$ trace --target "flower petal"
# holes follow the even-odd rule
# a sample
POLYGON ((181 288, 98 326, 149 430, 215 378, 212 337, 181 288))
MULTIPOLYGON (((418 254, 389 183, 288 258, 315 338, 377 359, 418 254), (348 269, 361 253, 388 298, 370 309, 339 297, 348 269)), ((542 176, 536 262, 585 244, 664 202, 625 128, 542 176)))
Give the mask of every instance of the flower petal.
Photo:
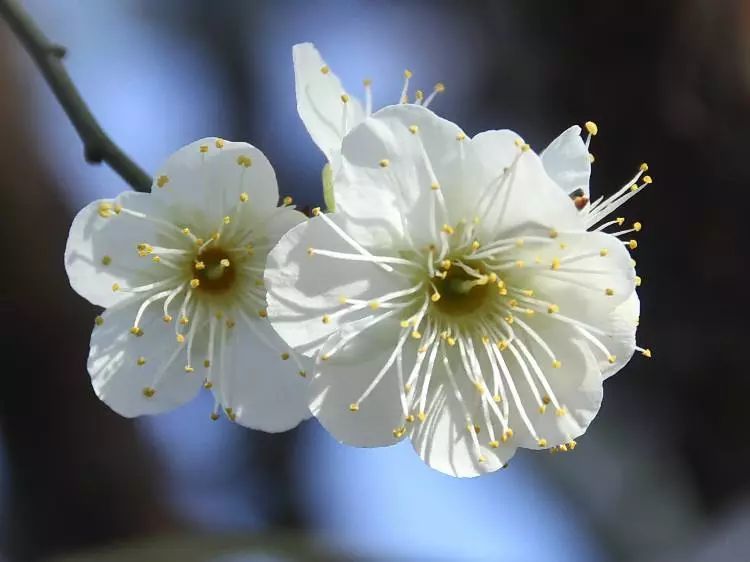
POLYGON ((216 228, 224 216, 229 215, 237 208, 242 193, 248 193, 248 201, 242 205, 262 213, 269 212, 277 206, 279 197, 277 183, 273 168, 263 153, 252 145, 242 142, 232 142, 212 137, 208 137, 194 142, 182 148, 170 156, 156 176, 152 188, 152 197, 170 207, 176 216, 190 217, 194 224, 183 225, 197 231, 216 228))
POLYGON ((236 422, 249 428, 272 432, 279 432, 291 429, 310 416, 306 394, 307 381, 305 377, 310 373, 311 360, 303 357, 291 357, 285 344, 273 330, 269 322, 260 318, 248 317, 237 321, 231 329, 221 326, 217 331, 219 339, 224 332, 226 339, 224 348, 218 347, 216 364, 212 372, 212 390, 224 408, 231 408, 236 422))
POLYGON ((545 169, 550 177, 568 194, 572 193, 579 189, 583 191, 585 197, 589 198, 589 185, 591 170, 591 161, 588 150, 581 136, 581 128, 577 125, 569 128, 552 141, 540 156, 545 169))
POLYGON ((458 137, 464 135, 459 127, 420 106, 404 104, 383 108, 357 127, 343 140, 341 169, 335 179, 337 212, 345 216, 349 228, 357 240, 368 246, 390 245, 402 241, 407 227, 411 237, 417 244, 434 242, 439 236, 434 226, 454 222, 460 218, 461 209, 452 210, 450 216, 446 216, 437 202, 438 192, 456 192, 462 190, 460 160, 461 154, 458 137))
POLYGON ((341 143, 345 134, 364 119, 364 112, 359 101, 350 95, 346 104, 342 100, 342 95, 347 95, 338 77, 331 71, 315 47, 310 43, 303 43, 293 46, 293 58, 298 112, 312 139, 330 161, 335 160, 341 149, 341 143), (343 111, 347 112, 345 131, 343 127, 343 111))
POLYGON ((466 404, 473 423, 469 424, 466 418, 466 413, 457 398, 444 366, 437 360, 427 403, 426 420, 416 422, 410 436, 415 450, 426 464, 432 468, 448 475, 458 477, 473 477, 498 470, 507 464, 516 451, 516 445, 512 443, 499 443, 497 448, 488 446, 489 439, 486 428, 477 435, 479 446, 478 452, 471 435, 469 425, 480 423, 483 418, 480 403, 472 398, 478 394, 463 371, 454 372, 454 378, 466 404))
POLYGON ((605 379, 613 375, 625 366, 634 355, 636 343, 635 336, 639 320, 640 308, 640 302, 637 294, 634 290, 629 298, 615 308, 609 316, 604 329, 607 335, 601 339, 616 360, 612 363, 603 358, 600 362, 600 367, 602 371, 602 375, 605 379))
POLYGON ((332 333, 342 325, 367 315, 371 310, 366 306, 345 314, 333 314, 349 307, 341 301, 342 297, 371 301, 384 294, 408 286, 404 278, 388 273, 373 263, 334 258, 322 255, 309 255, 310 248, 343 252, 354 255, 360 255, 338 235, 326 221, 339 225, 342 221, 342 216, 336 213, 330 215, 315 217, 295 227, 284 235, 268 256, 265 273, 269 317, 275 329, 288 344, 300 353, 312 356, 332 333))
POLYGON ((464 185, 467 189, 466 197, 475 202, 475 213, 481 217, 480 231, 485 240, 491 241, 510 235, 522 229, 537 225, 561 230, 580 226, 581 220, 570 199, 547 174, 540 158, 531 149, 525 149, 521 137, 509 130, 495 130, 481 133, 474 137, 467 146, 464 185))
POLYGON ((113 284, 132 287, 152 282, 165 274, 164 270, 152 263, 150 258, 138 256, 137 245, 146 242, 154 245, 160 243, 175 247, 187 243, 167 228, 123 212, 116 212, 117 205, 151 216, 161 216, 165 212, 162 206, 147 194, 128 191, 121 194, 114 200, 96 200, 85 207, 75 216, 67 241, 64 260, 70 283, 73 289, 94 304, 106 307, 126 299, 128 295, 113 290, 113 284))
MULTIPOLYGON (((402 332, 395 321, 370 328, 364 336, 355 338, 325 361, 319 358, 342 341, 347 335, 346 329, 332 336, 322 349, 315 367, 315 374, 309 389, 310 409, 325 428, 340 442, 361 447, 391 446, 403 437, 393 433, 395 429, 406 424, 400 400, 401 389, 399 385, 396 362, 391 360, 391 366, 366 399, 360 404, 358 411, 351 411, 350 406, 357 402, 379 372, 389 361, 396 348, 398 338, 393 335, 402 332)), ((404 359, 413 358, 402 367, 409 370, 413 364, 416 345, 406 341, 408 348, 404 353, 404 359)), ((366 318, 359 321, 360 326, 370 320, 366 318)), ((353 323, 348 326, 354 329, 358 323, 353 323)))
POLYGON ((524 376, 518 358, 522 358, 534 378, 540 393, 544 397, 547 393, 539 382, 522 350, 512 353, 510 349, 502 353, 514 378, 515 384, 527 414, 539 438, 546 440, 546 444, 541 445, 525 426, 515 405, 511 409, 511 426, 514 431, 513 441, 519 446, 534 449, 558 446, 569 442, 584 433, 589 424, 597 414, 603 397, 602 377, 598 362, 587 341, 580 337, 570 337, 570 330, 562 331, 548 323, 548 329, 538 327, 537 331, 553 350, 560 363, 560 368, 554 368, 532 341, 527 341, 523 344, 535 357, 539 366, 563 411, 558 413, 553 403, 542 412, 524 376))
MULTIPOLYGON (((130 301, 106 310, 102 315, 103 322, 95 327, 92 333, 88 367, 94 390, 99 398, 119 414, 128 417, 161 413, 174 408, 192 399, 201 388, 202 378, 198 371, 186 372, 186 344, 177 344, 173 324, 163 323, 159 305, 155 304, 146 310, 140 324, 142 335, 137 336, 130 333, 136 314, 141 303, 140 299, 130 301)), ((196 356, 201 353, 205 343, 198 337, 192 350, 196 356)))

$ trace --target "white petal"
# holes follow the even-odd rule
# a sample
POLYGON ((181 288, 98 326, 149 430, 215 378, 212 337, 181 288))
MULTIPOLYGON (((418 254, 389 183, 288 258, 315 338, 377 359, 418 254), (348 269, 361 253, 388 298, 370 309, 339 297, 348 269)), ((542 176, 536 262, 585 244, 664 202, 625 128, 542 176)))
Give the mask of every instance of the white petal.
MULTIPOLYGON (((160 304, 155 304, 146 310, 140 325, 144 335, 138 337, 130 333, 141 300, 134 302, 111 308, 103 312, 103 324, 95 326, 92 333, 88 367, 96 395, 118 413, 127 417, 161 413, 174 408, 192 399, 201 387, 202 378, 197 369, 191 373, 185 372, 186 358, 186 344, 177 344, 174 325, 163 323, 160 304), (155 393, 150 397, 144 396, 144 389, 154 389, 155 393), (139 366, 139 357, 146 361, 139 366)), ((195 357, 203 352, 204 344, 199 337, 193 349, 195 357)))
MULTIPOLYGON (((279 432, 291 429, 310 416, 306 395, 307 379, 300 375, 300 368, 292 357, 282 356, 288 349, 266 320, 255 317, 248 317, 254 328, 239 318, 232 329, 218 328, 217 334, 225 329, 227 336, 225 349, 217 347, 215 363, 212 372, 213 391, 224 408, 232 408, 237 423, 250 428, 271 432, 279 432)), ((311 375, 310 359, 299 357, 305 377, 311 375)))
POLYGON ((513 286, 531 287, 544 299, 559 306, 562 314, 586 321, 600 323, 612 309, 630 297, 635 288, 635 273, 630 255, 620 239, 602 232, 560 232, 552 242, 545 245, 524 244, 518 253, 529 267, 510 272, 513 286), (552 264, 557 264, 559 259, 559 266, 555 270, 552 264), (529 281, 524 281, 524 276, 528 276, 529 281))
MULTIPOLYGON (((366 305, 363 310, 333 317, 334 312, 345 308, 340 299, 345 297, 370 301, 388 292, 409 286, 405 279, 386 272, 373 263, 336 259, 321 255, 308 255, 308 249, 313 248, 357 254, 355 250, 341 239, 321 217, 316 217, 295 227, 284 235, 268 256, 265 273, 269 317, 275 329, 290 346, 305 355, 312 356, 332 333, 341 325, 362 317, 372 311, 366 305), (324 314, 331 316, 330 322, 323 323, 324 314)), ((338 225, 341 221, 341 216, 337 213, 325 217, 338 225)))
MULTIPOLYGON (((394 429, 404 425, 405 420, 400 401, 400 390, 395 361, 382 379, 367 398, 359 406, 359 411, 351 412, 349 406, 356 402, 388 361, 394 351, 400 330, 398 322, 388 325, 370 329, 352 340, 342 349, 326 360, 319 360, 315 367, 315 375, 309 389, 310 409, 325 428, 340 442, 361 447, 372 447, 393 445, 401 439, 394 435, 394 429)), ((331 337, 320 353, 328 352, 345 335, 345 331, 331 337)), ((413 365, 414 349, 409 349, 404 353, 405 360, 412 358, 404 364, 404 369, 409 369, 413 365)), ((412 348, 417 347, 410 342, 406 343, 412 348)))
POLYGON ((451 209, 452 216, 445 216, 440 207, 433 211, 438 195, 431 187, 436 179, 443 192, 457 193, 463 188, 461 184, 460 150, 458 136, 463 134, 458 126, 419 106, 405 104, 383 108, 352 131, 343 142, 341 168, 335 179, 337 212, 345 216, 349 228, 364 245, 389 245, 402 241, 405 223, 415 243, 428 243, 435 240, 435 231, 430 225, 436 221, 438 225, 455 222, 460 214, 461 209, 451 209))
POLYGON ((97 200, 84 207, 76 216, 71 227, 65 251, 65 265, 71 286, 74 290, 94 304, 106 307, 121 301, 128 296, 123 293, 113 291, 112 287, 116 282, 122 286, 133 287, 152 282, 167 275, 166 270, 152 263, 149 257, 140 257, 137 252, 137 245, 144 242, 155 244, 169 240, 173 248, 187 242, 163 227, 122 212, 118 214, 111 210, 118 204, 153 217, 161 218, 167 211, 149 195, 135 192, 124 192, 114 200, 97 200))
POLYGON ((279 197, 277 183, 273 168, 263 153, 253 146, 243 142, 232 142, 209 137, 194 142, 180 149, 169 158, 157 174, 152 189, 153 197, 171 207, 175 215, 191 221, 187 226, 196 231, 209 228, 214 229, 219 225, 222 218, 236 209, 241 193, 247 193, 250 200, 242 206, 253 209, 258 215, 268 212, 277 206, 279 197))
MULTIPOLYGON (((509 461, 516 451, 516 445, 510 442, 500 444, 498 448, 488 447, 489 439, 486 426, 477 436, 479 443, 479 455, 469 431, 464 410, 457 398, 443 366, 439 360, 435 364, 435 370, 429 396, 425 422, 416 421, 410 436, 415 450, 426 464, 434 469, 449 475, 459 477, 472 477, 495 471, 502 467, 509 461), (481 455, 483 461, 478 460, 481 455)), ((473 422, 484 426, 480 403, 475 399, 477 392, 461 369, 456 370, 457 362, 453 366, 456 383, 465 399, 473 422)))
POLYGON ((614 309, 610 315, 604 329, 609 336, 602 338, 604 344, 615 358, 615 362, 611 364, 605 359, 600 360, 600 368, 605 379, 613 375, 628 363, 634 354, 636 345, 635 336, 639 320, 640 308, 640 302, 637 294, 634 290, 630 297, 614 309))
POLYGON ((341 96, 346 93, 339 79, 328 67, 315 47, 310 43, 304 43, 293 46, 293 58, 298 112, 309 133, 313 140, 331 162, 340 152, 342 140, 345 134, 365 118, 360 102, 355 98, 350 96, 347 103, 343 102, 341 96), (343 129, 343 111, 347 111, 346 130, 343 129))
POLYGON ((299 224, 306 221, 307 217, 302 213, 292 208, 280 208, 269 216, 259 217, 255 220, 265 221, 265 235, 267 239, 264 243, 273 246, 279 241, 284 234, 299 224))
POLYGON ((580 218, 570 199, 548 176, 539 157, 531 150, 522 152, 518 145, 522 140, 516 133, 506 130, 482 132, 472 139, 467 147, 464 185, 467 190, 466 196, 474 202, 476 215, 482 217, 480 228, 485 239, 490 241, 513 234, 534 225, 561 230, 580 226, 580 218))
MULTIPOLYGON (((549 404, 544 413, 540 413, 539 407, 515 357, 508 349, 502 353, 513 375, 521 400, 539 438, 547 440, 546 446, 552 447, 567 443, 584 433, 600 408, 603 395, 602 378, 597 359, 584 338, 570 336, 570 330, 561 331, 551 325, 549 329, 538 329, 539 333, 553 349, 562 366, 554 369, 547 357, 537 348, 534 355, 555 396, 566 413, 559 416, 553 404, 549 404)), ((511 426, 514 431, 513 441, 519 446, 539 450, 540 446, 535 437, 531 435, 518 415, 517 408, 511 407, 511 426)), ((528 340, 525 345, 533 353, 536 346, 528 340)), ((541 396, 546 394, 542 386, 537 382, 541 396)))
POLYGON ((541 153, 541 159, 545 169, 550 177, 568 194, 581 189, 586 197, 589 197, 589 183, 591 171, 591 162, 588 150, 581 136, 581 128, 577 125, 569 128, 552 141, 548 147, 541 153))

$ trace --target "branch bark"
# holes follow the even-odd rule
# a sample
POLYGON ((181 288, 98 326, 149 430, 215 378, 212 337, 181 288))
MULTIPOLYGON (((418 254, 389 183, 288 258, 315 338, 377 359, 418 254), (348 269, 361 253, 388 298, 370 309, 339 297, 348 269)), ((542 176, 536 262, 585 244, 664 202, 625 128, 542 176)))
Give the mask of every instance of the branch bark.
POLYGON ((75 86, 62 63, 62 59, 66 52, 65 48, 50 41, 37 26, 31 17, 16 0, 0 0, 0 16, 4 19, 36 64, 76 130, 84 145, 84 156, 87 162, 94 164, 105 162, 136 191, 146 192, 150 190, 152 179, 117 146, 104 131, 94 117, 75 86))

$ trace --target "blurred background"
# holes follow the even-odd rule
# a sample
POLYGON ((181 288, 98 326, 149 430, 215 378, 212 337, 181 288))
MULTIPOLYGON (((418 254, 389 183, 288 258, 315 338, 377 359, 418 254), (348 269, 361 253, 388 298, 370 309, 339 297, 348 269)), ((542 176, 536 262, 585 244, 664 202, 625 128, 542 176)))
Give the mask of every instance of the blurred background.
POLYGON ((429 91, 437 80, 448 86, 431 107, 472 134, 491 128, 514 128, 539 150, 570 124, 597 121, 592 194, 609 194, 646 160, 656 183, 624 208, 627 217, 645 224, 637 254, 643 306, 639 341, 655 351, 651 361, 638 357, 605 385, 605 405, 574 453, 553 455, 520 451, 508 469, 473 481, 452 479, 426 468, 406 443, 389 449, 361 450, 338 445, 313 421, 276 437, 209 420, 209 396, 165 416, 137 420, 120 419, 93 395, 85 363, 95 309, 69 289, 62 258, 69 225, 76 211, 93 198, 112 196, 128 188, 109 168, 85 165, 80 141, 31 60, 0 21, 0 333, 3 360, 0 396, 0 560, 288 562, 296 560, 642 562, 750 560, 750 452, 746 411, 750 390, 742 306, 749 261, 737 248, 747 226, 746 195, 750 185, 750 0, 628 0, 560 2, 493 0, 471 2, 167 0, 28 0, 23 3, 50 39, 67 47, 66 67, 106 132, 149 173, 180 146, 208 134, 252 142, 266 153, 276 169, 281 189, 303 206, 322 203, 320 172, 324 160, 296 115, 291 50, 295 42, 313 41, 353 95, 365 77, 374 79, 375 107, 398 101, 404 68, 414 71, 413 85, 429 91))

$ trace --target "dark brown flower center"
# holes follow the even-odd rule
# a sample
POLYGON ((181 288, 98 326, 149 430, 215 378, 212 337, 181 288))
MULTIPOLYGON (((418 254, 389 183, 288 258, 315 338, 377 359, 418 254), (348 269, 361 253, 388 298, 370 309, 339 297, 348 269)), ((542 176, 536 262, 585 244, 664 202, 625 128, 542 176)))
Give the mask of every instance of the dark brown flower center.
POLYGON ((213 246, 203 251, 194 262, 192 267, 194 278, 199 280, 198 290, 209 293, 216 294, 221 294, 226 292, 232 288, 236 278, 236 264, 232 264, 228 253, 219 247, 213 246))

